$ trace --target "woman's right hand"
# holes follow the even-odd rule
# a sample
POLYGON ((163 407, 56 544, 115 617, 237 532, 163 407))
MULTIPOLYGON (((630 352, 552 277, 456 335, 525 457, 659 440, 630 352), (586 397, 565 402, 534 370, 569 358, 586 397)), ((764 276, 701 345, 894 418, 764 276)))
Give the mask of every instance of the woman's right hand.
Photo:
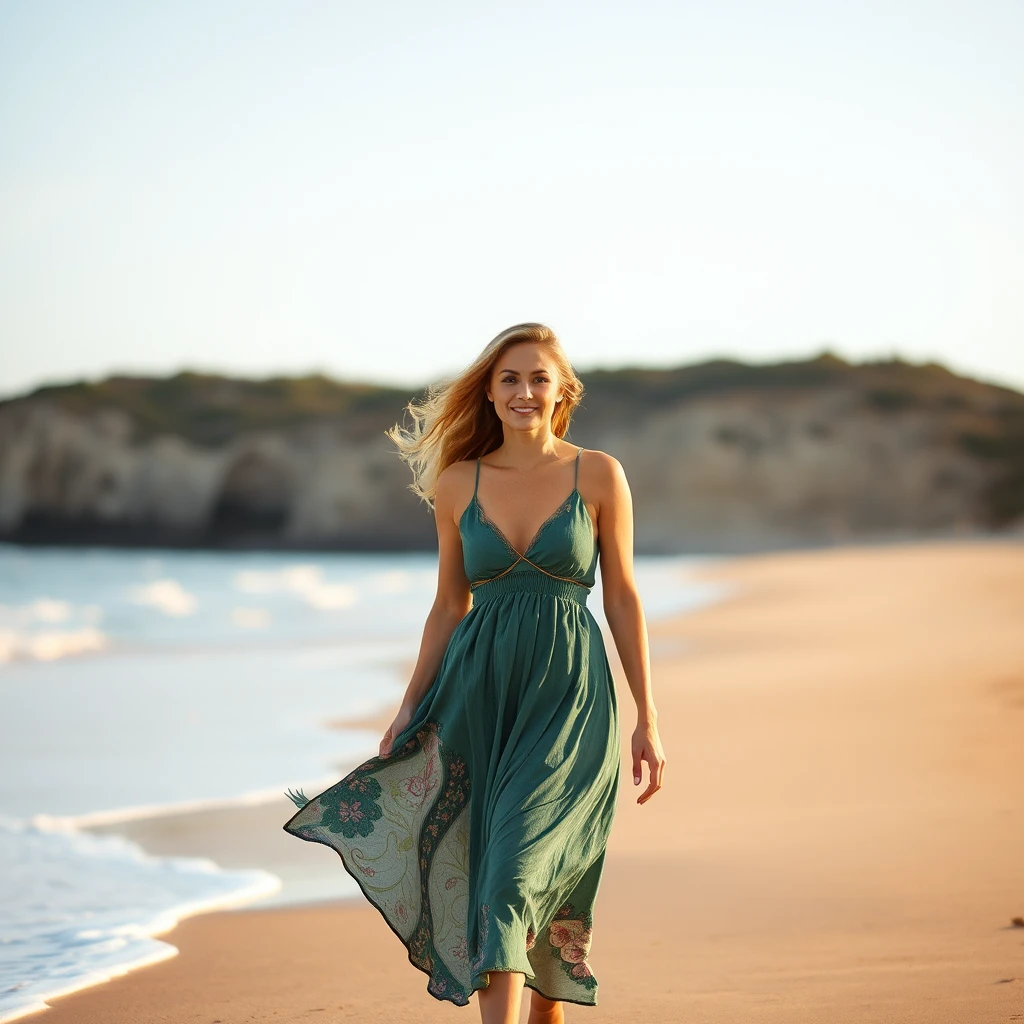
POLYGON ((386 757, 390 755, 395 739, 406 727, 410 723, 412 716, 412 710, 403 705, 392 723, 386 731, 379 745, 379 756, 386 757))

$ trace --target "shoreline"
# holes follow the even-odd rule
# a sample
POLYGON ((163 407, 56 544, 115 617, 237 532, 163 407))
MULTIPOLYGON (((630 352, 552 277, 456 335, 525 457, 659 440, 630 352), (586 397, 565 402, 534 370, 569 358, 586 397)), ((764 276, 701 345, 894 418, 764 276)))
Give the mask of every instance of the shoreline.
MULTIPOLYGON (((261 869, 277 877, 281 884, 277 891, 239 905, 235 910, 298 906, 337 899, 350 899, 359 895, 357 886, 332 863, 325 864, 323 858, 304 856, 308 851, 283 830, 283 825, 295 812, 283 789, 248 799, 212 801, 210 806, 163 810, 155 813, 78 826, 95 835, 116 835, 137 844, 147 855, 161 857, 196 857, 212 860, 221 871, 261 869)), ((389 712, 325 721, 326 727, 342 731, 382 735, 394 716, 389 712)), ((329 787, 362 760, 340 763, 334 770, 318 779, 298 784, 310 791, 329 787)), ((367 746, 367 756, 374 752, 367 746)))
MULTIPOLYGON (((137 950, 125 960, 102 963, 66 979, 53 978, 53 987, 44 995, 32 996, 32 1003, 19 1008, 0 1008, 0 1022, 22 1021, 49 1008, 53 1001, 103 985, 141 969, 178 956, 179 950, 167 937, 189 919, 213 913, 232 913, 256 907, 263 909, 354 897, 357 887, 338 883, 337 873, 292 863, 290 846, 297 845, 279 827, 295 812, 282 787, 225 798, 212 798, 146 806, 132 806, 76 815, 35 814, 24 823, 32 829, 75 837, 123 842, 131 857, 147 860, 177 862, 174 871, 223 876, 222 892, 188 897, 124 927, 137 950), (282 860, 283 871, 275 871, 275 858, 282 860)), ((351 752, 353 739, 361 735, 367 748, 376 747, 379 721, 386 719, 379 732, 390 722, 390 715, 354 712, 350 717, 323 720, 323 727, 345 734, 351 752)), ((298 782, 299 787, 329 786, 364 758, 348 753, 321 777, 298 782)), ((400 658, 396 663, 404 673, 410 667, 400 658)))
MULTIPOLYGON (((993 978, 982 1002, 953 998, 959 1015, 975 1004, 995 1013, 1023 992, 1022 938, 1009 923, 1024 907, 1007 887, 1024 835, 1013 811, 1024 796, 1008 727, 1024 725, 1024 642, 1010 634, 1010 622, 1024 621, 1024 544, 967 542, 818 550, 718 560, 696 574, 727 589, 719 602, 650 623, 655 690, 667 754, 666 789, 645 809, 636 808, 626 775, 597 910, 602 928, 593 959, 603 990, 595 1020, 635 1020, 639 1004, 623 999, 643 977, 645 1019, 718 1020, 737 1012, 752 1020, 885 1020, 893 1017, 851 1016, 832 1006, 772 1002, 766 978, 780 978, 792 988, 801 969, 820 1000, 823 971, 836 986, 846 965, 846 985, 871 973, 877 998, 902 1019, 965 1021, 968 1016, 907 1016, 870 940, 887 935, 883 960, 939 983, 920 947, 957 968, 957 935, 972 935, 977 971, 1003 948, 1008 982, 993 978), (660 896, 646 906, 660 927, 637 936, 638 877, 661 879, 660 896), (851 687, 848 672, 878 656, 878 647, 887 655, 883 686, 869 673, 851 687), (699 972, 667 970, 682 941, 691 964, 703 963, 719 981, 717 990, 699 972), (681 1017, 664 1016, 666 983, 687 993, 681 1017), (980 855, 989 861, 969 900, 964 887, 980 855), (983 731, 986 744, 956 742, 965 723, 983 731), (831 923, 817 917, 810 896, 839 912, 831 923), (773 961, 765 941, 793 954, 784 965, 773 961), (986 943, 971 914, 985 905, 986 943), (795 744, 795 753, 766 744, 765 735, 795 744), (742 978, 724 971, 723 945, 742 978), (700 936, 672 940, 673 925, 700 936), (949 828, 960 816, 974 821, 974 828, 949 828)), ((226 1022, 245 1019, 241 1009, 270 1004, 297 1012, 295 972, 322 964, 316 1006, 329 1006, 332 942, 336 973, 348 958, 393 991, 403 1008, 425 1020, 442 1019, 392 935, 377 935, 376 910, 332 888, 345 875, 333 857, 282 832, 290 806, 282 793, 281 803, 193 811, 89 828, 124 835, 155 855, 210 856, 227 868, 278 865, 309 898, 278 908, 263 901, 187 918, 163 936, 179 956, 57 999, 43 1021, 159 1020, 156 1006, 184 983, 196 996, 173 1020, 205 1019, 216 982, 201 950, 256 989, 213 1014, 226 1022), (240 939, 245 931, 257 935, 291 966, 290 997, 267 973, 267 953, 240 939)), ((633 709, 610 638, 605 637, 620 696, 625 770, 633 709)), ((391 1019, 338 985, 352 1019, 391 1019)), ((331 722, 331 727, 385 729, 390 710, 378 716, 331 722)), ((909 985, 923 1009, 937 1010, 925 988, 909 985)))

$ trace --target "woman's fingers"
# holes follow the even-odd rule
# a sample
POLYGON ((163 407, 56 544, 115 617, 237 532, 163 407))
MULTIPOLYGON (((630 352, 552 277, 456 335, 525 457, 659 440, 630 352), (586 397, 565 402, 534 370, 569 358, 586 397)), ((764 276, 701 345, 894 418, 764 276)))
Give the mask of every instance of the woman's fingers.
POLYGON ((643 804, 661 788, 665 764, 664 758, 650 752, 645 748, 640 758, 647 762, 649 767, 649 784, 646 790, 637 799, 637 804, 643 804))

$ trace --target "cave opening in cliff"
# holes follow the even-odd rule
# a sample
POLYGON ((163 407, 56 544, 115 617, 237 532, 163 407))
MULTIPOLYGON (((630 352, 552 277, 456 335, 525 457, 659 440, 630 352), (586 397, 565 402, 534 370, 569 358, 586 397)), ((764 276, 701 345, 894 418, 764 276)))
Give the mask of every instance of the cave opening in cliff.
POLYGON ((275 546, 281 543, 290 508, 293 483, 291 469, 281 460, 259 452, 250 452, 239 457, 231 466, 224 478, 217 501, 209 519, 209 537, 212 542, 229 546, 275 546))

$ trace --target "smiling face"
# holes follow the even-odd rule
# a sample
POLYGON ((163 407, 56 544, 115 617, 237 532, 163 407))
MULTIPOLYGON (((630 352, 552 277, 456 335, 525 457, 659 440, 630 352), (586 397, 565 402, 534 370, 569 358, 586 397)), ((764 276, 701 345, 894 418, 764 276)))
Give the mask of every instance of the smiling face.
POLYGON ((512 345, 498 358, 492 371, 486 392, 502 422, 514 430, 535 430, 549 425, 561 393, 557 369, 546 346, 525 342, 512 345))

